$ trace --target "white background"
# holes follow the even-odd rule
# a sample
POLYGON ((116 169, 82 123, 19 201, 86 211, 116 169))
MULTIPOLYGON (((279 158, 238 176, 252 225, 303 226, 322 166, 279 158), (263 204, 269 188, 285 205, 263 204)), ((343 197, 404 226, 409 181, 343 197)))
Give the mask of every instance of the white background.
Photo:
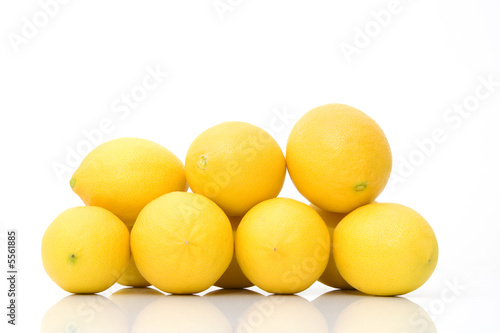
MULTIPOLYGON (((2 271, 6 272, 5 230, 15 228, 19 232, 18 327, 6 325, 7 284, 2 272, 0 295, 2 332, 38 331, 45 312, 66 296, 44 273, 39 252, 43 231, 58 214, 69 207, 83 205, 67 184, 74 166, 67 166, 68 151, 85 148, 85 131, 96 131, 105 118, 113 128, 103 135, 102 141, 128 136, 146 138, 162 144, 183 160, 190 142, 205 129, 223 121, 240 120, 267 128, 285 150, 287 136, 296 119, 313 107, 332 102, 354 105, 375 119, 385 131, 392 148, 394 160, 393 179, 378 201, 404 203, 421 213, 435 229, 441 250, 436 272, 423 287, 403 297, 427 310, 439 332, 499 331, 498 283, 500 276, 500 221, 497 211, 499 195, 500 51, 499 1, 401 0, 397 11, 382 27, 371 14, 391 7, 390 1, 293 1, 223 0, 232 9, 220 14, 210 1, 68 1, 46 23, 38 1, 19 0, 0 3, 0 125, 1 159, 0 168, 2 245, 0 255, 2 271), (121 96, 138 90, 149 68, 159 68, 170 75, 134 107, 126 111, 120 101, 121 96), (440 128, 445 138, 423 153, 415 142, 427 141, 440 128), (473 111, 459 117, 449 109, 464 103, 473 111), (44 25, 26 37, 26 20, 44 25), (359 31, 369 27, 372 38, 360 45, 359 31), (355 46, 358 52, 346 57, 341 48, 347 44, 355 46), (480 81, 489 77, 498 85, 488 91, 480 81), (58 176, 53 166, 66 164, 67 171, 58 176), (276 123, 277 114, 288 114, 284 121, 276 123), (17 46, 11 41, 26 38, 17 46), (483 93, 481 101, 474 96, 477 92, 483 93)), ((330 331, 336 327, 314 299, 332 289, 317 283, 294 300, 288 310, 284 306, 264 315, 266 323, 287 326, 298 314, 313 322, 321 311, 330 331)), ((281 196, 304 200, 288 178, 281 196)), ((367 315, 381 306, 372 307, 357 313, 358 322, 375 320, 367 315)), ((203 317, 203 309, 199 314, 189 305, 190 315, 203 317)), ((222 320, 235 321, 226 312, 222 320)), ((118 290, 114 287, 102 295, 106 296, 118 290)), ((368 322, 368 328, 385 324, 368 322)))

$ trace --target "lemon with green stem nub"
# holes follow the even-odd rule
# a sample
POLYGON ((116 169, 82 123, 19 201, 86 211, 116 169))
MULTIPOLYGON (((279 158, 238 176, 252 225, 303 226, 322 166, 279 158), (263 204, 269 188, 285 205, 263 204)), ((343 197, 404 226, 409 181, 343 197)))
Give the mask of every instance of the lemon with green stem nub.
POLYGON ((216 125, 202 132, 191 144, 186 155, 186 177, 192 191, 203 195, 209 198, 222 208, 228 216, 242 216, 251 208, 260 202, 277 196, 281 190, 284 182, 286 171, 286 162, 282 151, 278 144, 269 133, 259 127, 243 122, 231 121, 216 125))
POLYGON ((42 241, 42 257, 43 265, 49 277, 63 289, 72 293, 96 293, 106 290, 118 280, 127 267, 130 255, 129 238, 129 233, 123 222, 110 212, 102 208, 90 206, 70 208, 59 215, 49 226, 45 232, 42 241))
POLYGON ((187 191, 187 186, 183 164, 174 154, 164 147, 154 142, 138 138, 120 138, 103 143, 90 152, 83 160, 70 181, 71 188, 82 200, 88 206, 98 206, 107 209, 116 215, 131 229, 139 213, 145 205, 162 195, 174 191, 187 191))
POLYGON ((333 252, 336 265, 341 275, 350 285, 364 293, 382 296, 406 294, 422 286, 432 274, 437 264, 438 256, 438 243, 433 230, 427 221, 419 214, 411 208, 399 204, 389 203, 373 203, 358 208, 344 217, 334 230, 333 245, 333 252))
POLYGON ((373 202, 387 184, 392 169, 392 157, 390 147, 384 132, 374 120, 360 110, 344 104, 326 104, 309 111, 299 119, 292 129, 288 139, 286 151, 286 163, 291 178, 299 192, 313 204, 327 211, 339 213, 347 213, 360 206, 373 202))

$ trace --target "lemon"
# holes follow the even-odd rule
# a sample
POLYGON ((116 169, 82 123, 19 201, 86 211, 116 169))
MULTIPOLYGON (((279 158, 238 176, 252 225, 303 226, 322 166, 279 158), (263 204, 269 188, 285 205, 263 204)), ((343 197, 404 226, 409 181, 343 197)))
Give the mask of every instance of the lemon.
POLYGON ((172 153, 162 146, 151 141, 137 138, 120 138, 105 143, 97 147, 86 156, 72 177, 70 183, 73 190, 87 206, 98 206, 109 210, 121 219, 127 226, 131 227, 142 208, 154 199, 169 192, 187 190, 184 167, 181 161, 172 153))
POLYGON ((324 272, 318 280, 323 283, 334 288, 347 289, 353 289, 342 277, 337 269, 333 255, 333 233, 335 228, 342 219, 346 214, 330 212, 324 210, 318 207, 311 204, 310 206, 318 213, 327 225, 332 242, 330 242, 331 245, 329 258, 327 266, 324 272))
MULTIPOLYGON (((253 285, 243 273, 237 261, 236 257, 233 253, 233 257, 228 267, 222 276, 216 281, 214 285, 218 287, 224 288, 233 289, 245 288, 253 286, 253 285)), ((242 218, 243 217, 228 217, 231 223, 233 231, 233 236, 234 238, 238 226, 242 218)))
POLYGON ((118 283, 124 286, 141 287, 146 287, 150 285, 150 284, 140 273, 135 263, 133 256, 131 254, 128 267, 117 282, 118 283))
POLYGON ((233 239, 231 225, 226 215, 214 202, 199 194, 182 192, 172 192, 154 200, 145 207, 139 215, 131 233, 131 248, 137 267, 146 280, 159 289, 166 292, 178 294, 185 294, 201 292, 214 284, 222 275, 231 261, 233 253, 233 239))
POLYGON ((110 212, 102 208, 89 206, 70 208, 59 215, 49 226, 45 232, 42 241, 42 259, 44 268, 51 279, 63 289, 72 293, 96 293, 106 290, 118 280, 127 267, 130 255, 129 238, 129 233, 123 222, 110 212))
MULTIPOLYGON (((129 263, 126 269, 122 275, 118 280, 117 283, 124 286, 139 287, 146 287, 151 285, 140 273, 136 265, 132 254, 130 257, 129 263)), ((129 234, 131 231, 131 227, 127 227, 129 228, 129 234)))
POLYGON ((339 223, 334 232, 334 258, 338 269, 344 279, 355 288, 365 293, 382 296, 405 294, 418 288, 426 282, 433 272, 436 266, 438 258, 438 246, 435 234, 426 220, 419 214, 410 208, 399 204, 387 203, 374 203, 359 208, 350 213, 339 223))
POLYGON ((383 190, 389 178, 392 166, 392 157, 388 142, 383 132, 375 121, 362 112, 352 107, 341 104, 327 104, 308 111, 295 125, 288 138, 286 153, 286 161, 290 176, 300 193, 315 205, 328 211, 343 213, 347 213, 362 205, 372 202, 383 190))
POLYGON ((236 232, 236 256, 243 272, 250 281, 260 288, 268 292, 286 294, 297 293, 306 289, 319 278, 325 269, 329 258, 330 240, 328 229, 318 213, 305 204, 292 199, 284 198, 273 198, 260 203, 251 209, 243 218, 236 232))
POLYGON ((281 190, 285 179, 286 167, 284 155, 276 141, 265 130, 247 123, 234 121, 222 123, 208 129, 199 135, 192 143, 187 153, 186 160, 186 174, 187 180, 193 192, 202 194, 214 201, 230 216, 242 216, 252 207, 260 202, 277 196, 281 190))

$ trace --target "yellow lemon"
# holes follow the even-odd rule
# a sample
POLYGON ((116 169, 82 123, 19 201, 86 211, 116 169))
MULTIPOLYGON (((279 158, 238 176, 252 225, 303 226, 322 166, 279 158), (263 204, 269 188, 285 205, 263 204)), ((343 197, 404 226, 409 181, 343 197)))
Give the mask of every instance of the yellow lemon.
MULTIPOLYGON (((233 289, 245 288, 253 286, 253 285, 243 273, 237 261, 236 257, 237 256, 233 254, 232 260, 228 267, 222 276, 216 281, 214 285, 218 287, 224 288, 233 289)), ((233 231, 233 236, 234 238, 238 226, 242 218, 243 217, 228 217, 231 223, 233 231)))
POLYGON ((154 200, 143 209, 137 219, 131 233, 131 248, 137 267, 144 278, 160 290, 171 293, 184 294, 201 292, 214 284, 222 275, 231 261, 233 254, 233 239, 231 225, 225 213, 211 200, 199 194, 182 192, 172 192, 154 200))
MULTIPOLYGON (((334 288, 347 289, 353 289, 353 287, 351 286, 343 279, 338 270, 333 256, 333 241, 331 241, 330 253, 328 263, 325 270, 318 280, 323 283, 334 288)), ((318 207, 311 204, 310 206, 319 214, 326 224, 328 228, 331 240, 333 240, 333 233, 335 228, 342 219, 346 214, 330 212, 324 210, 318 207)))
POLYGON ((199 135, 190 146, 186 158, 186 174, 187 180, 193 192, 202 194, 214 201, 230 216, 242 216, 253 206, 264 200, 276 197, 280 192, 284 182, 286 170, 286 165, 284 155, 276 141, 264 130, 256 126, 242 122, 225 122, 210 128, 199 135))
POLYGON ((258 287, 268 292, 286 294, 297 293, 306 289, 318 279, 325 269, 329 258, 330 240, 328 229, 318 213, 305 204, 292 199, 284 198, 273 198, 260 203, 251 209, 243 218, 236 232, 236 256, 242 270, 249 280, 258 287))
POLYGON ((42 259, 44 268, 51 279, 63 289, 72 293, 96 293, 106 290, 118 280, 127 267, 130 255, 129 234, 123 222, 110 212, 100 207, 89 206, 71 208, 63 212, 49 225, 42 239, 42 259))
POLYGON ((128 267, 117 282, 118 283, 124 286, 141 287, 146 287, 150 285, 150 284, 140 273, 135 263, 133 256, 131 254, 128 267))
POLYGON ((355 288, 365 293, 382 296, 405 294, 418 288, 426 282, 433 272, 436 266, 438 258, 438 246, 435 234, 426 220, 419 214, 410 208, 399 204, 389 203, 374 203, 359 208, 350 213, 339 223, 334 232, 334 258, 339 271, 344 279, 355 288))
MULTIPOLYGON (((117 282, 118 283, 124 286, 137 287, 146 287, 151 285, 140 273, 136 265, 133 255, 131 255, 127 268, 120 278, 117 282)), ((131 232, 131 228, 129 226, 129 232, 131 232)))
POLYGON ((311 110, 304 115, 294 126, 288 139, 286 153, 286 159, 290 177, 301 194, 315 205, 328 211, 343 213, 349 212, 362 205, 372 202, 383 190, 389 178, 392 166, 392 156, 388 142, 383 132, 375 121, 362 112, 352 107, 341 104, 327 104, 311 110))
POLYGON ((142 208, 154 199, 169 192, 187 190, 184 167, 181 161, 172 153, 162 146, 151 141, 137 138, 120 138, 105 143, 97 147, 86 156, 70 180, 70 184, 73 190, 87 206, 98 206, 109 210, 121 219, 127 226, 131 227, 142 208))

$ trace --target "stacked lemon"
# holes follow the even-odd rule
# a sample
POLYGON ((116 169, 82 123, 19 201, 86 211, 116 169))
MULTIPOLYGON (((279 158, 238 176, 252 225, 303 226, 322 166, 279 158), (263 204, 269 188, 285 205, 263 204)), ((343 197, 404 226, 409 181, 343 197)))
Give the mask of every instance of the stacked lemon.
POLYGON ((438 248, 434 232, 425 219, 412 209, 398 204, 374 202, 388 181, 392 164, 390 147, 383 132, 374 120, 355 108, 340 104, 329 104, 311 110, 299 120, 290 133, 285 156, 276 141, 261 128, 242 122, 226 122, 208 129, 197 137, 189 147, 184 165, 171 151, 151 141, 133 138, 116 139, 100 145, 84 159, 69 183, 87 206, 72 208, 60 214, 48 228, 42 240, 42 260, 47 273, 64 290, 75 293, 93 293, 105 290, 116 282, 128 286, 142 287, 152 285, 165 292, 179 294, 199 293, 213 285, 224 288, 245 288, 254 285, 268 292, 286 294, 304 291, 317 280, 335 288, 352 289, 375 295, 395 295, 407 293, 419 287, 429 278, 437 264, 438 248), (283 185, 287 168, 296 187, 311 205, 287 198, 277 198, 283 185))

